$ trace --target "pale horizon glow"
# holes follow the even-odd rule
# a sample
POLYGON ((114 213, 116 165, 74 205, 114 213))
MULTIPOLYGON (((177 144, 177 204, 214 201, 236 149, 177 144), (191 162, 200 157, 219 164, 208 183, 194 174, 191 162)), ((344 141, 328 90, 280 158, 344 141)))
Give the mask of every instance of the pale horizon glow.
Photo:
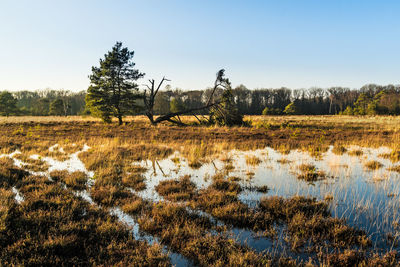
POLYGON ((101 0, 71 1, 29 0, 0 0, 0 90, 32 90, 49 88, 77 91, 86 90, 89 84, 88 76, 93 65, 98 65, 99 60, 118 40, 135 52, 134 61, 138 69, 147 75, 137 83, 144 84, 149 78, 158 80, 165 76, 171 80, 170 86, 187 90, 203 89, 212 85, 217 71, 224 68, 234 87, 242 83, 248 88, 274 88, 287 87, 292 89, 316 87, 326 88, 334 86, 357 88, 372 83, 383 85, 400 83, 400 21, 398 17, 400 10, 400 2, 393 0, 374 1, 370 0, 290 0, 272 1, 252 0, 248 1, 232 0, 211 1, 157 0, 119 0, 113 1, 101 0))

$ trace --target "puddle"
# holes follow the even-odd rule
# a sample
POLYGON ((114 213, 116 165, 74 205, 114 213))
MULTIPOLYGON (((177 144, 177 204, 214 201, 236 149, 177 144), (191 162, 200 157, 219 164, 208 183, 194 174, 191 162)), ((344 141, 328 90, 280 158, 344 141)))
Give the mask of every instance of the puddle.
MULTIPOLYGON (((133 217, 125 213, 118 207, 114 207, 109 210, 111 214, 117 216, 119 220, 126 224, 130 228, 132 233, 136 240, 142 240, 146 241, 151 245, 155 243, 161 244, 157 238, 150 235, 147 235, 139 230, 139 224, 135 221, 133 217)), ((170 258, 172 265, 185 267, 188 266, 194 266, 191 262, 180 254, 179 253, 175 253, 171 251, 165 246, 163 246, 163 252, 168 254, 170 258)))
POLYGON ((40 159, 46 163, 50 166, 47 172, 47 173, 51 173, 52 171, 61 170, 66 170, 70 172, 80 171, 85 173, 89 178, 93 178, 94 176, 94 172, 92 171, 88 171, 85 166, 83 162, 80 160, 78 156, 80 153, 88 151, 91 148, 85 144, 82 150, 76 152, 72 154, 70 154, 68 159, 64 161, 59 161, 54 159, 50 157, 41 157, 38 155, 32 155, 31 158, 36 159, 40 159))
POLYGON ((95 203, 91 197, 88 191, 87 190, 83 190, 81 191, 74 191, 74 193, 75 195, 80 197, 84 200, 88 202, 90 204, 95 204, 95 203))
MULTIPOLYGON (((349 151, 357 149, 363 151, 363 156, 352 156, 347 154, 337 155, 332 152, 332 147, 319 158, 314 158, 307 153, 300 151, 292 151, 286 156, 271 148, 267 148, 251 151, 230 151, 224 156, 231 159, 233 168, 228 175, 241 178, 239 183, 245 188, 261 186, 267 186, 271 189, 265 193, 244 189, 238 198, 251 207, 256 207, 263 196, 276 196, 289 197, 297 195, 315 198, 322 201, 327 195, 332 199, 329 206, 332 216, 345 219, 350 226, 365 230, 372 241, 375 248, 387 251, 386 235, 394 232, 394 223, 400 223, 400 175, 395 172, 391 172, 386 169, 393 165, 390 160, 379 157, 380 154, 390 152, 390 148, 365 148, 354 146, 349 148, 349 151), (311 164, 326 174, 326 179, 311 183, 297 179, 299 173, 298 166, 302 164, 311 164), (383 164, 382 168, 371 171, 365 168, 365 162, 376 160, 383 164), (248 165, 245 158, 253 156, 258 158, 262 161, 257 165, 248 165), (277 162, 283 159, 287 160, 287 165, 277 162)), ((147 189, 136 193, 147 200, 158 201, 163 200, 154 189, 161 180, 176 179, 184 175, 189 175, 198 189, 205 188, 211 183, 211 177, 224 169, 227 164, 218 159, 202 165, 199 169, 192 169, 187 162, 179 153, 175 154, 166 159, 158 161, 142 161, 137 163, 149 169, 145 174, 147 189), (180 161, 176 164, 173 159, 178 157, 180 161)))
POLYGON ((13 187, 12 186, 12 191, 15 195, 15 199, 17 203, 17 204, 21 204, 24 200, 24 198, 20 193, 17 188, 13 187))
MULTIPOLYGON (((83 162, 79 159, 78 154, 87 151, 91 147, 84 145, 83 149, 72 154, 70 154, 68 159, 64 161, 59 161, 54 159, 50 157, 42 157, 36 154, 30 156, 31 159, 40 160, 46 163, 49 167, 47 171, 43 172, 37 172, 28 170, 30 174, 34 175, 50 177, 49 173, 56 170, 66 170, 70 172, 80 171, 85 173, 89 178, 94 178, 94 172, 87 170, 83 162)), ((17 150, 9 154, 4 154, 0 155, 0 157, 8 157, 14 160, 14 165, 20 168, 25 168, 23 167, 27 164, 21 160, 13 157, 18 154, 22 154, 20 150, 17 150)), ((50 152, 52 147, 54 151, 54 146, 49 148, 50 152)))
POLYGON ((204 164, 198 169, 193 169, 189 167, 189 162, 177 153, 175 153, 166 159, 158 161, 154 161, 146 160, 135 163, 135 165, 140 165, 149 169, 144 174, 145 177, 146 189, 136 193, 142 198, 154 201, 161 201, 163 198, 156 192, 155 188, 161 181, 171 179, 177 179, 185 175, 191 175, 191 180, 196 186, 199 189, 208 187, 211 183, 211 177, 223 169, 224 163, 220 161, 216 160, 212 163, 204 164), (176 165, 173 160, 171 160, 177 157, 181 160, 176 165))
MULTIPOLYGON (((400 224, 400 174, 386 170, 394 164, 390 160, 379 157, 380 154, 391 152, 389 148, 363 148, 354 146, 347 150, 360 150, 364 153, 360 156, 353 156, 346 153, 342 155, 337 155, 332 152, 332 147, 319 158, 313 158, 307 153, 300 151, 292 151, 286 156, 271 148, 267 148, 250 151, 241 151, 233 150, 226 153, 225 157, 231 159, 229 175, 239 177, 242 188, 251 188, 259 186, 267 186, 270 190, 264 193, 246 189, 240 193, 239 198, 242 202, 252 207, 256 207, 263 196, 276 196, 289 197, 297 195, 315 198, 322 201, 327 195, 331 199, 329 206, 332 216, 345 219, 349 225, 366 231, 373 243, 373 247, 376 252, 385 252, 391 249, 400 251, 400 248, 387 243, 386 237, 389 233, 397 237, 399 233, 394 224, 400 224), (327 179, 322 180, 311 183, 297 179, 299 172, 298 167, 302 164, 311 164, 326 174, 327 179), (363 166, 368 162, 374 160, 382 163, 383 167, 377 170, 370 171, 363 166), (261 162, 256 165, 250 165, 245 162, 248 157, 257 157, 261 162)), ((227 163, 219 159, 204 164, 198 169, 190 168, 187 160, 176 152, 167 159, 156 161, 147 160, 133 163, 147 168, 145 175, 146 190, 134 193, 145 199, 153 201, 160 201, 164 199, 154 190, 161 180, 176 179, 188 174, 198 189, 207 188, 212 182, 211 177, 225 169, 227 163), (179 158, 178 164, 175 159, 179 158)), ((264 238, 259 238, 251 231, 234 228, 230 230, 234 239, 260 252, 266 251, 274 255, 290 255, 290 251, 281 243, 264 238)), ((83 171, 92 179, 95 173, 87 171, 78 154, 89 149, 86 144, 82 150, 72 154, 64 161, 59 161, 49 157, 32 156, 32 158, 41 159, 50 166, 47 172, 33 174, 49 176, 50 172, 54 170, 83 171)), ((133 235, 151 243, 157 241, 154 237, 144 235, 139 231, 139 227, 132 217, 115 208, 111 211, 122 221, 131 227, 133 235)), ((192 265, 184 258, 178 254, 170 253, 177 266, 192 265)), ((17 150, 10 154, 0 156, 13 158, 15 165, 23 168, 24 162, 13 157, 21 152, 17 150)), ((94 203, 87 191, 74 192, 90 203, 94 203)), ((23 197, 19 194, 17 188, 12 188, 17 202, 23 201, 23 197)), ((195 211, 201 216, 213 219, 209 214, 199 211, 195 211)), ((61 151, 60 146, 54 146, 50 149, 61 151)), ((224 224, 217 220, 216 223, 224 224)))
MULTIPOLYGON (((263 254, 285 256, 290 256, 297 259, 304 260, 308 259, 309 254, 296 255, 287 250, 287 244, 283 242, 284 238, 284 228, 281 226, 275 226, 276 236, 273 240, 262 235, 262 232, 256 233, 253 231, 246 229, 235 227, 227 230, 227 235, 231 238, 237 242, 242 245, 247 246, 259 253, 263 254)), ((209 214, 200 210, 195 210, 187 208, 188 212, 193 213, 200 216, 208 218, 212 223, 218 226, 225 226, 226 224, 209 214)), ((212 231, 212 234, 221 234, 215 231, 212 231)))
POLYGON ((65 153, 64 149, 60 146, 58 145, 60 144, 56 144, 54 145, 50 147, 49 146, 49 151, 52 152, 56 152, 65 153))
MULTIPOLYGON (((81 150, 69 155, 68 159, 64 161, 59 161, 49 157, 42 157, 36 154, 29 157, 33 159, 40 159, 49 165, 49 169, 45 172, 40 172, 28 171, 33 175, 37 175, 50 177, 50 172, 57 170, 61 171, 66 170, 70 172, 80 171, 84 173, 88 176, 88 188, 90 189, 94 182, 93 180, 94 172, 87 170, 83 162, 78 158, 78 154, 86 151, 91 148, 85 144, 82 150, 81 150)), ((152 236, 143 234, 139 230, 139 226, 131 216, 125 213, 118 207, 115 207, 109 210, 110 214, 117 216, 118 219, 129 227, 135 239, 147 241, 150 244, 156 243, 161 244, 158 239, 152 236)), ((190 261, 178 253, 172 252, 165 245, 163 248, 163 252, 167 254, 170 258, 172 265, 185 267, 194 265, 190 261)), ((87 189, 81 191, 73 191, 73 193, 89 203, 96 205, 87 189)), ((14 156, 21 153, 21 151, 17 150, 15 152, 8 154, 2 154, 0 157, 8 157, 13 159, 15 166, 23 168, 25 165, 24 161, 14 158, 14 156)), ((15 199, 19 205, 25 199, 20 194, 17 188, 12 187, 12 191, 15 195, 15 199)), ((58 151, 64 153, 64 149, 57 144, 49 148, 50 152, 58 151)), ((65 185, 62 186, 67 189, 65 185)))

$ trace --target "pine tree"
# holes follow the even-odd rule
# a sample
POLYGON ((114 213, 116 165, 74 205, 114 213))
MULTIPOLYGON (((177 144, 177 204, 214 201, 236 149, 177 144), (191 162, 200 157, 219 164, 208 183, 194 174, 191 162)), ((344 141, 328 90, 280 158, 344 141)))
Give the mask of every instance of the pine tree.
POLYGON ((92 73, 89 77, 91 82, 85 100, 92 114, 101 118, 106 122, 111 122, 112 117, 118 118, 119 124, 123 124, 123 117, 134 110, 136 106, 136 100, 140 97, 138 93, 138 87, 136 81, 145 75, 134 68, 135 64, 132 60, 134 52, 122 47, 122 43, 117 41, 112 50, 105 54, 104 59, 100 59, 100 67, 92 66, 92 73))

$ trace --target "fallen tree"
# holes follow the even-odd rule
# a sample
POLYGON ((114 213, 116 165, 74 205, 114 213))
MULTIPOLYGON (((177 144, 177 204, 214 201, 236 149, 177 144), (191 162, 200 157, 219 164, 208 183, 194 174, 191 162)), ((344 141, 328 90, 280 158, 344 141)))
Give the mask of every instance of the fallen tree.
MULTIPOLYGON (((211 123, 215 122, 220 124, 216 117, 220 118, 219 120, 223 120, 223 118, 231 118, 226 113, 231 111, 226 109, 227 106, 232 107, 231 98, 227 97, 232 95, 230 82, 228 78, 225 78, 225 70, 222 69, 217 72, 217 76, 210 94, 207 101, 203 106, 191 108, 186 108, 183 110, 176 112, 172 112, 159 116, 155 118, 154 113, 154 109, 155 99, 163 83, 169 80, 164 77, 160 82, 157 87, 154 80, 149 80, 150 85, 146 85, 147 89, 144 91, 143 98, 145 109, 145 114, 153 125, 155 125, 161 122, 166 121, 179 125, 185 125, 179 118, 180 115, 193 115, 201 123, 207 122, 211 123), (202 110, 204 114, 205 109, 209 113, 212 111, 208 119, 204 115, 201 120, 196 114, 198 112, 202 110), (223 93, 219 96, 215 96, 218 89, 222 89, 223 93)), ((238 118, 235 113, 236 118, 235 123, 242 122, 242 117, 238 118)), ((221 123, 225 125, 230 125, 230 123, 221 123)))

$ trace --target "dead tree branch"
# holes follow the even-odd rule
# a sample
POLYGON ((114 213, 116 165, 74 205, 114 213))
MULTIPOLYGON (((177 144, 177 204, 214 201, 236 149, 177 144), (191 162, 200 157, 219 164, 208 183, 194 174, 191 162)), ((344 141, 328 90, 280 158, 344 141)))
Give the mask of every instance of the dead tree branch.
MULTIPOLYGON (((188 108, 184 110, 177 112, 170 113, 163 115, 161 115, 154 119, 154 109, 155 99, 163 83, 169 80, 164 77, 155 89, 155 79, 149 80, 150 85, 146 85, 147 89, 144 92, 143 99, 146 111, 144 112, 149 119, 152 124, 155 125, 161 122, 166 121, 179 125, 185 125, 179 118, 180 115, 184 115, 191 114, 195 116, 195 112, 203 110, 208 110, 213 107, 217 107, 222 103, 222 99, 215 99, 215 94, 218 88, 222 88, 225 90, 231 87, 228 79, 224 77, 224 70, 222 69, 217 73, 217 77, 214 83, 214 86, 208 99, 205 105, 195 108, 188 108)), ((196 118, 200 121, 197 117, 196 118)))

